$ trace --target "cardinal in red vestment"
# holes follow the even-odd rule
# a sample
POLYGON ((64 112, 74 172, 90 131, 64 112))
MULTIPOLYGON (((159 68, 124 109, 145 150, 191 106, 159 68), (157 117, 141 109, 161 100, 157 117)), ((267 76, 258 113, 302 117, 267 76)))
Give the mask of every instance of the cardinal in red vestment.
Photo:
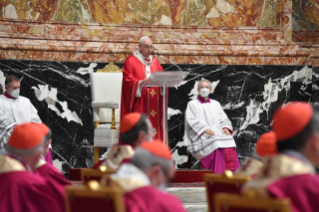
POLYGON ((111 175, 112 182, 123 189, 124 193, 124 200, 127 212, 186 212, 178 198, 165 192, 165 184, 173 178, 175 171, 169 147, 158 140, 158 142, 144 142, 135 149, 135 153, 130 163, 122 164, 115 174, 111 175))
POLYGON ((263 158, 277 154, 276 137, 275 133, 271 131, 272 132, 267 132, 261 135, 256 144, 255 152, 253 153, 252 157, 245 160, 242 166, 238 169, 236 171, 233 175, 240 176, 248 176, 254 179, 255 177, 260 171, 263 164, 263 158))
POLYGON ((33 172, 35 169, 43 153, 46 142, 45 135, 37 123, 28 123, 26 124, 22 124, 15 127, 9 140, 6 147, 6 151, 0 155, 0 189, 1 193, 0 204, 1 212, 12 212, 29 211, 36 212, 49 211, 56 212, 65 211, 64 191, 64 187, 57 183, 39 175, 33 172))
POLYGON ((311 105, 305 102, 292 102, 287 105, 280 107, 275 113, 273 117, 273 122, 272 129, 276 135, 277 139, 276 145, 279 153, 273 156, 265 158, 261 169, 255 179, 244 185, 243 192, 253 189, 261 196, 275 197, 280 199, 287 198, 291 199, 292 211, 297 212, 313 212, 318 211, 319 205, 319 179, 314 168, 319 166, 319 113, 313 109, 311 105))
POLYGON ((143 142, 149 141, 153 139, 154 134, 152 124, 146 114, 136 113, 130 113, 126 115, 121 121, 120 128, 120 142, 118 145, 114 145, 111 149, 107 155, 106 159, 102 160, 95 164, 92 168, 95 169, 101 166, 105 166, 110 169, 116 170, 122 163, 129 163, 134 154, 135 147, 143 142))
POLYGON ((46 161, 43 156, 44 156, 49 152, 49 146, 52 140, 52 133, 49 127, 44 124, 40 123, 38 125, 39 128, 45 136, 44 139, 44 152, 42 157, 39 161, 34 172, 45 178, 49 180, 49 182, 53 182, 62 185, 58 187, 62 189, 62 192, 64 192, 64 186, 71 185, 73 185, 68 181, 67 181, 62 173, 51 164, 46 161))
POLYGON ((150 88, 142 87, 145 81, 153 72, 158 71, 164 71, 158 60, 154 56, 153 58, 151 54, 153 47, 151 39, 147 37, 143 37, 140 41, 139 46, 139 50, 135 52, 130 56, 126 60, 123 67, 123 82, 122 86, 121 109, 121 119, 127 114, 133 112, 138 112, 148 114, 153 126, 156 130, 155 137, 157 139, 163 140, 163 130, 162 126, 163 122, 163 107, 161 91, 160 87, 148 87, 150 88))

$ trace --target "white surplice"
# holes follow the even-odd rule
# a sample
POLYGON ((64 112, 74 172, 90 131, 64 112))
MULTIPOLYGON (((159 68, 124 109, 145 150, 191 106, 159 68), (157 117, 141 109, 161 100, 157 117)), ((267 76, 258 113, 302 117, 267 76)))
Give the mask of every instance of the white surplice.
POLYGON ((236 147, 235 141, 231 135, 227 135, 223 134, 223 128, 227 128, 232 130, 232 124, 223 110, 219 102, 214 100, 210 99, 210 102, 202 103, 197 99, 196 99, 189 102, 187 106, 185 118, 185 141, 188 150, 195 158, 199 160, 207 156, 217 149, 220 148, 225 148, 236 147), (210 136, 204 132, 208 129, 211 129, 215 134, 214 136, 210 136))
POLYGON ((4 146, 7 142, 12 132, 12 127, 17 124, 28 123, 30 122, 41 123, 41 121, 40 117, 39 117, 36 109, 32 104, 28 98, 21 96, 20 96, 16 99, 7 98, 6 96, 2 95, 0 95, 0 148, 3 148, 4 146))

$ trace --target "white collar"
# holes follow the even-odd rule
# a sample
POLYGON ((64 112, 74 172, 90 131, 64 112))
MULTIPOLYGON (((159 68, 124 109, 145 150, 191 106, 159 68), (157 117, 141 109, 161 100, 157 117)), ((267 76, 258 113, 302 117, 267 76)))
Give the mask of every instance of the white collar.
POLYGON ((111 174, 111 178, 114 179, 124 179, 133 178, 138 180, 141 181, 147 185, 150 185, 150 181, 146 174, 134 165, 129 163, 123 163, 119 168, 115 174, 111 174))
POLYGON ((282 152, 282 153, 287 155, 298 159, 305 163, 305 165, 312 169, 315 173, 315 169, 311 162, 304 156, 299 152, 292 150, 286 150, 282 152))
POLYGON ((149 58, 144 58, 144 57, 139 51, 138 49, 137 51, 132 54, 137 58, 145 65, 150 65, 152 63, 152 59, 153 59, 151 54, 149 58), (145 60, 147 59, 151 60, 149 62, 145 60))
POLYGON ((263 158, 260 156, 255 152, 253 152, 252 157, 253 158, 257 159, 258 160, 263 161, 263 158))

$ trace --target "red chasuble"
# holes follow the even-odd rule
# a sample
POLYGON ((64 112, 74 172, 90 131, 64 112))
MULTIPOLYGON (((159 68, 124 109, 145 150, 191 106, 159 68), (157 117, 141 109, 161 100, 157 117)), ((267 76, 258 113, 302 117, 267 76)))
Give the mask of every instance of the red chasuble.
POLYGON ((34 212, 60 212, 65 211, 64 190, 60 189, 60 185, 54 182, 50 182, 49 180, 34 173, 26 171, 25 167, 18 161, 12 158, 6 156, 0 155, 0 212, 19 212, 23 211, 34 212))
POLYGON ((186 212, 181 203, 179 199, 172 195, 161 191, 151 186, 146 186, 134 190, 124 195, 124 199, 127 212, 186 212))
POLYGON ((38 167, 35 171, 35 173, 45 178, 51 182, 53 182, 58 184, 61 186, 59 187, 63 189, 64 192, 64 186, 72 185, 73 184, 68 181, 67 181, 62 173, 52 165, 45 162, 38 166, 38 167))
POLYGON ((319 177, 314 174, 302 174, 284 178, 283 178, 269 185, 267 189, 271 196, 281 199, 285 198, 289 198, 291 200, 293 212, 315 212, 319 210, 319 177))
MULTIPOLYGON (((163 133, 162 129, 163 117, 163 107, 162 96, 159 88, 155 87, 148 88, 144 87, 142 88, 141 97, 136 97, 136 93, 139 85, 139 81, 146 79, 147 76, 146 71, 146 67, 134 54, 128 57, 125 62, 123 68, 123 82, 122 87, 121 110, 121 119, 127 114, 133 112, 138 112, 147 114, 154 128, 156 128, 156 133, 153 139, 163 140, 163 133)), ((159 62, 156 58, 152 58, 150 70, 152 74, 155 71, 164 71, 159 62)))
POLYGON ((319 180, 311 163, 299 153, 290 150, 284 154, 281 153, 273 156, 264 158, 263 166, 261 168, 255 179, 246 183, 243 188, 244 192, 250 189, 254 190, 262 197, 275 197, 280 199, 285 198, 291 198, 292 211, 297 212, 311 212, 318 211, 319 205, 319 180))

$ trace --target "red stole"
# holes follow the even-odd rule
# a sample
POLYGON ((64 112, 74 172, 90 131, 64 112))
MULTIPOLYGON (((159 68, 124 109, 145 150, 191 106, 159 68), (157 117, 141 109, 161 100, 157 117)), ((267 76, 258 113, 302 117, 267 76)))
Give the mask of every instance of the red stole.
MULTIPOLYGON (((123 82, 122 86, 121 109, 121 119, 127 114, 133 112, 137 112, 144 113, 148 115, 151 122, 156 131, 154 139, 158 139, 163 140, 163 133, 162 129, 163 119, 163 106, 162 97, 160 92, 160 88, 155 87, 147 88, 143 86, 140 99, 136 97, 136 92, 138 88, 139 81, 146 79, 146 69, 144 64, 137 58, 133 54, 126 59, 123 68, 123 82)), ((151 68, 151 74, 155 71, 164 71, 157 59, 153 57, 151 68)))
POLYGON ((39 175, 45 178, 51 182, 53 182, 61 186, 58 186, 63 189, 64 192, 64 186, 71 185, 73 184, 68 181, 67 181, 62 173, 52 165, 48 163, 45 163, 36 169, 34 172, 39 175))

